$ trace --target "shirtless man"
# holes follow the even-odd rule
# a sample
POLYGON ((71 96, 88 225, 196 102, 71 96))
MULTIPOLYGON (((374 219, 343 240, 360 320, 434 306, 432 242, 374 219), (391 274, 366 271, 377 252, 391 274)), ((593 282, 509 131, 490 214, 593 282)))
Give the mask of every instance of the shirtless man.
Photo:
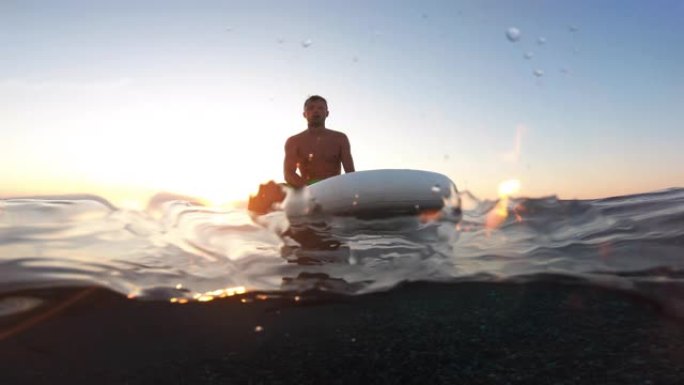
POLYGON ((315 95, 308 98, 305 103, 303 115, 309 124, 307 129, 287 139, 285 146, 284 175, 286 181, 291 187, 299 188, 333 176, 340 175, 342 166, 346 173, 355 171, 348 138, 344 133, 325 128, 325 121, 329 114, 326 101, 322 96, 315 95))
MULTIPOLYGON (((326 100, 318 95, 309 97, 305 102, 303 115, 307 120, 309 126, 306 130, 287 139, 285 146, 284 175, 287 184, 295 188, 300 188, 312 183, 340 174, 342 165, 346 173, 355 171, 349 143, 347 136, 340 132, 325 128, 325 121, 329 113, 326 100)), ((256 196, 250 196, 248 204, 248 210, 258 214, 264 214, 271 211, 274 203, 280 202, 285 198, 285 194, 280 185, 270 180, 268 183, 260 185, 259 190, 256 196)))

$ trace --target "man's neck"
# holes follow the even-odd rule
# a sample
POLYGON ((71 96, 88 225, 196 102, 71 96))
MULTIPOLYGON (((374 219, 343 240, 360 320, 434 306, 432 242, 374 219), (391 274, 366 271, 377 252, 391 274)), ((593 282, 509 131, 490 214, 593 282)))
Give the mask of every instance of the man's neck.
POLYGON ((325 130, 325 126, 323 125, 308 125, 308 131, 310 132, 314 132, 316 133, 321 132, 325 130))

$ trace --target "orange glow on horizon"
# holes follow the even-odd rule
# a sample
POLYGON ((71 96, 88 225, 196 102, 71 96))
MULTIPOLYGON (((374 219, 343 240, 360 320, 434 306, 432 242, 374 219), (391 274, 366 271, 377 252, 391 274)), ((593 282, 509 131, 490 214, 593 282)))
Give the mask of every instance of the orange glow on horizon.
MULTIPOLYGON (((498 190, 499 196, 499 200, 496 205, 487 215, 485 222, 485 228, 488 230, 492 230, 498 228, 508 218, 508 205, 510 196, 519 192, 521 185, 519 180, 515 179, 511 179, 500 182, 498 190)), ((516 211, 516 218, 522 220, 516 211)))
POLYGON ((245 183, 243 195, 237 188, 232 191, 224 186, 205 187, 197 185, 195 189, 180 189, 145 187, 134 185, 119 185, 82 180, 76 181, 67 179, 60 181, 48 179, 44 180, 22 179, 20 180, 8 180, 5 187, 0 189, 0 199, 31 197, 38 198, 42 197, 51 198, 89 196, 95 196, 105 199, 117 208, 144 211, 154 196, 161 193, 180 199, 190 200, 204 206, 224 208, 239 207, 242 202, 246 202, 250 193, 257 192, 258 184, 252 186, 245 183))

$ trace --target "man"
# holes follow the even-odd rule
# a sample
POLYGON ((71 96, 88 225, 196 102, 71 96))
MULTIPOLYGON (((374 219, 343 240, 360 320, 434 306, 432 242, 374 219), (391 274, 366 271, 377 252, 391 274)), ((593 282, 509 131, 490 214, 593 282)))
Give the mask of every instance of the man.
MULTIPOLYGON (((348 138, 345 134, 325 127, 325 121, 329 114, 326 101, 322 96, 315 95, 310 97, 305 101, 303 115, 308 123, 308 129, 287 139, 285 146, 284 175, 287 184, 295 188, 300 188, 324 179, 341 174, 341 165, 347 173, 355 171, 348 138)), ((273 204, 284 199, 285 195, 280 186, 272 181, 261 185, 257 195, 250 197, 248 205, 249 210, 258 214, 264 214, 272 210, 273 204)))
POLYGON ((315 95, 310 97, 305 101, 303 115, 309 125, 307 129, 287 139, 285 146, 284 175, 286 181, 291 187, 299 188, 333 176, 340 175, 342 166, 346 173, 355 171, 348 138, 344 133, 325 128, 325 121, 329 114, 327 102, 323 97, 315 95))

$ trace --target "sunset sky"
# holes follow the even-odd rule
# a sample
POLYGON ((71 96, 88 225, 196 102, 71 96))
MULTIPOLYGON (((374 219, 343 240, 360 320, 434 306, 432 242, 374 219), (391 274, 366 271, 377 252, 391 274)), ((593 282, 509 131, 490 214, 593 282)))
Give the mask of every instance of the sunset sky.
POLYGON ((384 168, 413 168, 445 173, 460 187, 482 198, 494 198, 501 180, 520 179, 520 196, 557 195, 562 198, 594 198, 645 192, 684 185, 684 2, 676 0, 490 1, 160 1, 57 1, 1 0, 0 9, 0 196, 93 193, 123 205, 161 191, 196 196, 216 203, 244 199, 267 179, 281 181, 285 138, 306 128, 301 106, 308 95, 321 94, 329 101, 328 127, 345 132, 350 139, 357 170, 384 168))

